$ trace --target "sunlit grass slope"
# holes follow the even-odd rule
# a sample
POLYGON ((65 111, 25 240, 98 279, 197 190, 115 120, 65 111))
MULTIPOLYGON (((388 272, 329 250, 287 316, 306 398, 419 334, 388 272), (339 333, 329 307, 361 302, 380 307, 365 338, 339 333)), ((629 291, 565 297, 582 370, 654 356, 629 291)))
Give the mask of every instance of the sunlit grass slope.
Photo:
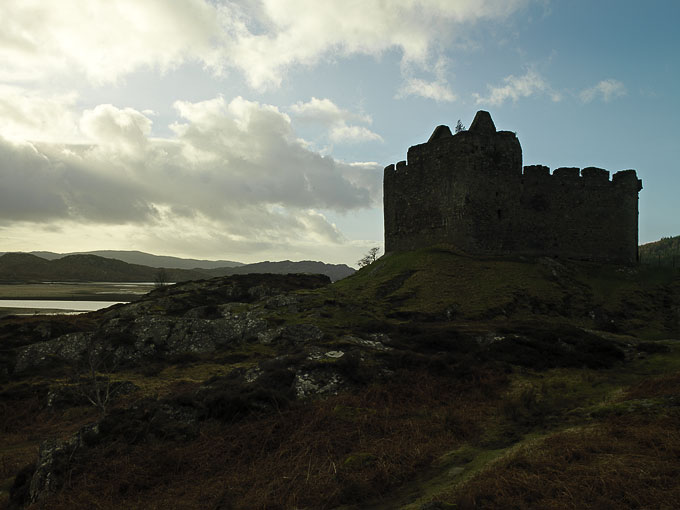
POLYGON ((680 272, 667 268, 607 265, 586 262, 545 258, 473 258, 444 245, 422 250, 389 255, 360 270, 356 274, 318 292, 325 315, 334 317, 337 324, 386 319, 394 321, 445 321, 461 323, 476 323, 481 326, 510 324, 519 321, 555 321, 593 329, 662 338, 679 329, 680 313, 675 307, 680 295, 680 272))

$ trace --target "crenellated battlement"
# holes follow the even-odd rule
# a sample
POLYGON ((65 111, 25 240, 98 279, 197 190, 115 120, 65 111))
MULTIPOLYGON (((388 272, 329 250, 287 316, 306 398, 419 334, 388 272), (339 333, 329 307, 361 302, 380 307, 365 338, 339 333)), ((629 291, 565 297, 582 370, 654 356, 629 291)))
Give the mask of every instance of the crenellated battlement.
POLYGON ((563 167, 553 170, 543 165, 522 166, 522 149, 514 132, 497 130, 488 112, 479 111, 468 130, 453 134, 447 126, 437 126, 427 142, 409 148, 406 160, 384 167, 385 252, 415 249, 437 243, 451 243, 471 253, 549 255, 621 262, 634 262, 637 258, 638 191, 643 187, 634 170, 617 171, 610 177, 610 171, 595 167, 563 167))
POLYGON ((558 182, 563 182, 568 181, 575 184, 579 182, 581 186, 627 186, 638 187, 638 191, 642 189, 641 181, 637 177, 635 170, 624 170, 616 172, 610 181, 610 172, 604 169, 593 167, 588 167, 581 169, 574 167, 561 167, 554 170, 551 175, 549 167, 542 165, 530 165, 523 168, 523 177, 525 182, 547 182, 551 179, 558 182))

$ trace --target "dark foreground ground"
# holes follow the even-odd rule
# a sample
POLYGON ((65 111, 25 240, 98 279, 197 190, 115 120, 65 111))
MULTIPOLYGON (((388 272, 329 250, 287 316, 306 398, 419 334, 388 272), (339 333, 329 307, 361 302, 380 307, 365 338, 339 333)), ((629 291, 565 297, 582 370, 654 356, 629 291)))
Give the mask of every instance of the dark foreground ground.
POLYGON ((12 508, 267 509, 624 508, 676 508, 680 497, 680 289, 678 273, 670 269, 604 266, 547 259, 473 259, 444 247, 380 259, 351 277, 332 284, 320 276, 245 275, 188 283, 157 290, 129 305, 80 316, 11 318, 0 319, 0 503, 12 508))

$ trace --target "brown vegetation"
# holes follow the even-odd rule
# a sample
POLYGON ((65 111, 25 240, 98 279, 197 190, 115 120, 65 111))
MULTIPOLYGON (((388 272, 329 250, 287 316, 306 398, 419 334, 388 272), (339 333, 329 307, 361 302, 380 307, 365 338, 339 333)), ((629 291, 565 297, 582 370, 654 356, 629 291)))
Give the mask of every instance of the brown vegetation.
POLYGON ((374 384, 353 395, 347 394, 292 407, 279 413, 251 417, 235 424, 226 424, 213 420, 204 423, 197 439, 173 442, 150 440, 133 446, 119 438, 97 446, 73 466, 69 485, 48 504, 51 509, 96 508, 136 508, 153 509, 210 508, 257 509, 309 508, 322 509, 384 497, 388 492, 426 469, 439 453, 481 436, 481 424, 493 414, 495 397, 504 386, 505 377, 481 371, 476 379, 462 382, 421 372, 402 372, 389 384, 374 384))
POLYGON ((678 281, 655 268, 614 268, 572 262, 470 259, 442 248, 387 257, 334 285, 306 276, 307 284, 274 290, 281 277, 244 277, 179 285, 155 291, 135 305, 76 317, 5 319, 0 322, 0 507, 7 502, 32 509, 313 509, 360 510, 468 508, 670 508, 680 495, 673 483, 680 471, 680 346, 677 342, 678 281), (234 325, 253 317, 267 321, 266 336, 244 335, 211 350, 157 351, 139 359, 131 348, 152 338, 150 328, 124 329, 130 321, 167 323, 199 325, 234 316, 234 325), (79 331, 91 333, 109 353, 129 353, 122 364, 107 370, 90 365, 89 376, 69 379, 69 369, 87 353, 63 359, 36 351, 34 364, 18 371, 16 363, 24 346, 79 331), (57 465, 59 482, 31 506, 26 498, 39 446, 47 439, 67 439, 86 424, 100 425, 57 465), (102 389, 124 388, 96 409, 78 388, 99 383, 102 389), (299 393, 300 380, 318 382, 317 391, 299 393), (342 383, 320 391, 328 373, 342 383), (101 329, 107 313, 117 316, 110 329, 101 329))
POLYGON ((639 508, 674 509, 680 500, 680 486, 677 482, 680 475, 680 428, 678 419, 680 415, 677 411, 665 416, 615 416, 593 426, 581 427, 554 434, 543 440, 522 447, 512 454, 497 462, 462 487, 455 499, 461 509, 479 508, 494 509, 508 509, 639 508))

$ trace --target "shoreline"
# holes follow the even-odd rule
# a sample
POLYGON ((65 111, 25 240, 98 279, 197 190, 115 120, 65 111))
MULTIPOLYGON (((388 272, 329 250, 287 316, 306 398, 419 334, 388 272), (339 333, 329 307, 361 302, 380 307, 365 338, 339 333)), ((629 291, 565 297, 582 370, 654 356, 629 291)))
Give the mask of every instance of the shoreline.
POLYGON ((143 282, 139 283, 95 282, 66 283, 62 282, 47 282, 45 283, 24 283, 0 284, 0 300, 32 300, 77 301, 131 301, 155 289, 154 283, 143 282))
POLYGON ((138 299, 155 288, 154 283, 114 282, 46 282, 42 283, 24 283, 0 284, 0 319, 10 316, 57 315, 85 313, 109 307, 117 303, 127 303, 138 299), (96 303, 102 303, 99 308, 96 303), (73 303, 69 308, 68 303, 73 303))

